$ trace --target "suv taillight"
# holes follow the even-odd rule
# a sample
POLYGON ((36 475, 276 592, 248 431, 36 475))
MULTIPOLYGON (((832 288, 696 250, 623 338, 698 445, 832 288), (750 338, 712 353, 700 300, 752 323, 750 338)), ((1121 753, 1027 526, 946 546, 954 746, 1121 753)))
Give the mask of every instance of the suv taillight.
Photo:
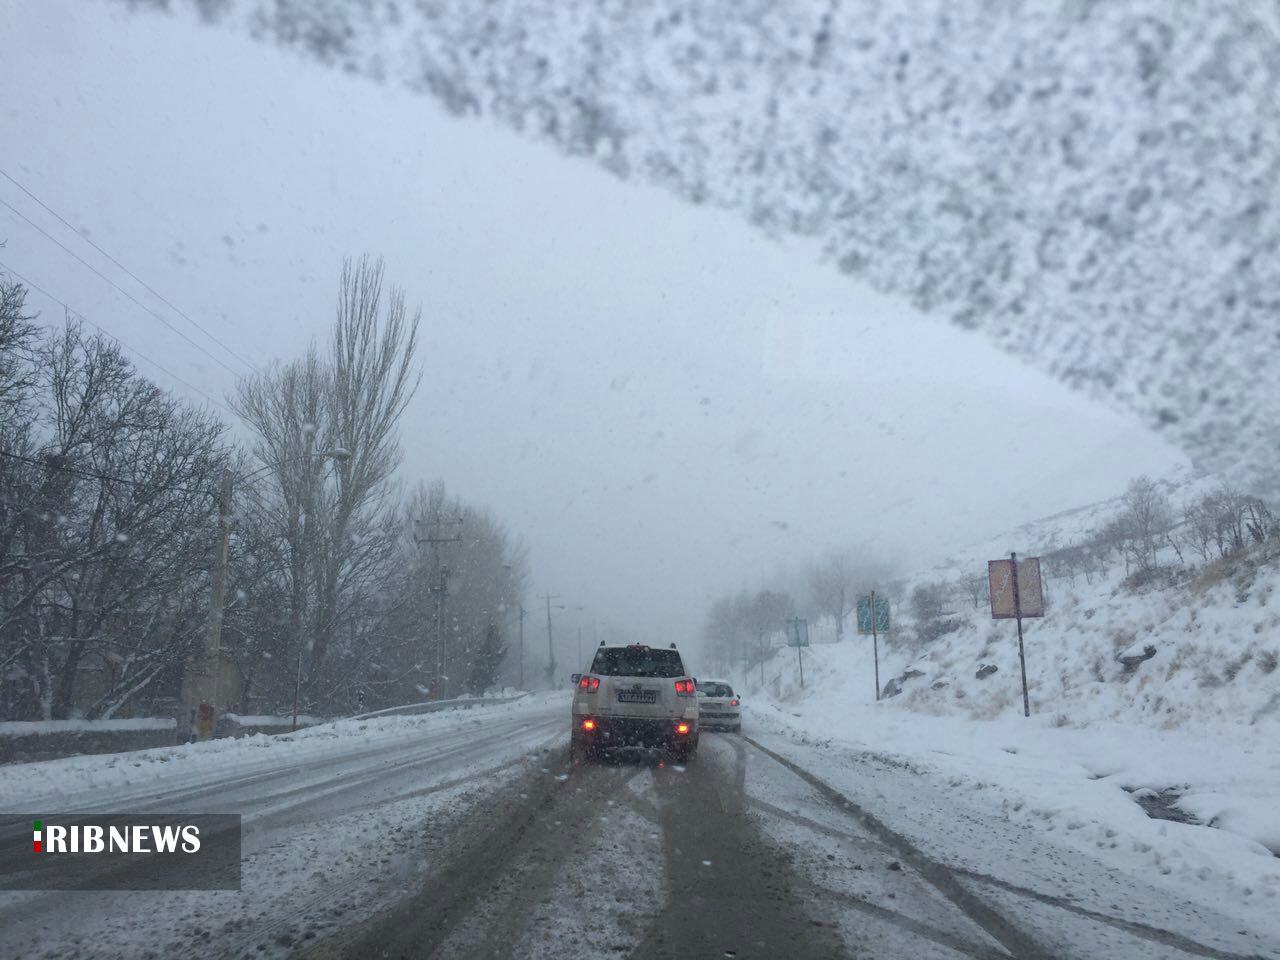
POLYGON ((730 705, 738 706, 740 702, 738 698, 734 698, 730 700, 730 705))
POLYGON ((592 676, 585 675, 580 678, 578 686, 580 690, 591 693, 595 692, 599 689, 600 683, 600 678, 592 676))
POLYGON ((678 696, 694 696, 696 692, 695 682, 690 679, 675 680, 675 691, 678 696))

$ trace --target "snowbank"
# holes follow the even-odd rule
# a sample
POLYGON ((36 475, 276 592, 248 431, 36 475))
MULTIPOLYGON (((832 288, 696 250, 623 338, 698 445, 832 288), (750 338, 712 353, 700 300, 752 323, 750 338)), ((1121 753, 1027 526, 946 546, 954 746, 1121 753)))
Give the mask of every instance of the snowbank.
POLYGON ((1256 932, 1280 932, 1280 845, 1276 845, 1280 791, 1280 744, 1261 735, 1232 742, 1217 736, 1100 722, 1086 727, 1055 727, 1051 719, 1010 716, 991 721, 923 716, 883 704, 850 704, 825 695, 785 705, 745 701, 747 735, 781 736, 798 746, 794 755, 838 789, 856 799, 879 798, 877 808, 898 831, 942 844, 934 853, 947 860, 966 851, 947 848, 948 823, 965 811, 975 810, 1030 829, 1046 843, 1065 847, 1193 901, 1230 912, 1256 932), (1150 818, 1135 798, 1145 788, 1158 794, 1172 786, 1183 791, 1177 807, 1205 821, 1200 825, 1150 818), (896 782, 905 771, 955 803, 885 803, 885 793, 910 787, 896 782), (855 762, 869 756, 877 763, 855 762))
MULTIPOLYGON (((956 582, 1013 549, 1033 555, 1076 543, 1116 513, 1112 500, 1025 525, 912 578, 896 590, 893 632, 880 640, 880 684, 901 691, 877 702, 871 637, 857 636, 804 649, 804 686, 795 649, 776 649, 769 660, 732 678, 743 695, 746 727, 785 737, 831 760, 827 766, 837 777, 840 757, 878 757, 953 790, 957 801, 991 811, 1120 869, 1140 873, 1196 899, 1235 904, 1243 917, 1280 916, 1280 615, 1280 556, 1270 543, 1224 562, 1167 568, 1141 587, 1125 581, 1123 563, 1067 579, 1046 568, 1047 616, 1024 624, 1031 718, 1023 718, 1016 628, 1010 621, 991 621, 987 606, 957 594, 946 613, 956 628, 923 646, 905 599, 918 583, 956 582)), ((1199 495, 1212 480, 1202 479, 1177 488, 1174 503, 1199 495)))
POLYGON ((150 730, 171 730, 176 728, 176 719, 171 717, 102 720, 86 720, 82 719, 35 721, 0 721, 0 737, 21 737, 43 734, 86 733, 150 730))
POLYGON ((168 784, 186 789, 221 780, 230 769, 240 776, 278 767, 281 763, 302 764, 359 747, 363 749, 418 739, 444 730, 487 722, 484 718, 524 711, 532 713, 565 700, 566 693, 529 695, 516 702, 488 704, 484 710, 448 711, 423 715, 337 721, 286 734, 227 738, 125 753, 74 757, 7 767, 0 781, 0 809, 29 809, 34 805, 75 804, 78 797, 92 805, 128 803, 131 799, 149 796, 168 784))

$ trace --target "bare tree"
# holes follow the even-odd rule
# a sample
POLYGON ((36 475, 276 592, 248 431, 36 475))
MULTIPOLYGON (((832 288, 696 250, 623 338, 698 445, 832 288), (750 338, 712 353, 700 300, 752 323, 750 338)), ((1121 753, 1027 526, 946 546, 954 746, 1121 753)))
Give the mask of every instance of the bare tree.
POLYGON ((845 551, 831 553, 810 569, 809 584, 811 604, 821 613, 835 620, 837 641, 843 640, 845 619, 856 607, 857 597, 860 584, 851 558, 845 551))
POLYGON ((1141 476, 1131 482, 1124 496, 1124 515, 1129 535, 1129 546, 1139 570, 1153 570, 1158 565, 1158 551, 1161 544, 1166 542, 1173 525, 1173 513, 1168 498, 1149 477, 1141 476))
POLYGON ((975 573, 961 578, 961 588, 966 596, 971 600, 974 609, 978 609, 989 602, 989 579, 985 573, 975 573))
POLYGON ((393 287, 383 301, 384 264, 364 257, 357 262, 345 261, 341 279, 337 313, 330 346, 327 422, 330 444, 348 454, 337 466, 336 479, 325 500, 327 548, 315 553, 322 561, 318 570, 319 606, 312 663, 319 665, 326 655, 337 623, 338 599, 348 547, 356 534, 368 534, 372 513, 380 509, 378 503, 402 457, 396 425, 421 381, 414 364, 421 310, 408 315, 402 290, 393 287))
POLYGON ((38 330, 33 321, 34 317, 26 313, 26 288, 17 282, 0 277, 0 408, 6 415, 3 419, 7 423, 35 387, 38 367, 34 361, 38 330))
POLYGON ((326 356, 311 348, 302 358, 241 381, 231 402, 254 433, 253 455, 268 469, 273 482, 265 494, 279 539, 286 547, 282 572, 288 582, 290 630, 288 660, 300 660, 310 697, 323 698, 339 677, 323 678, 326 661, 353 602, 374 595, 383 567, 394 552, 400 528, 391 487, 401 456, 396 426, 418 383, 414 363, 421 312, 408 313, 402 292, 383 289, 383 264, 366 258, 345 262, 340 280, 337 312, 326 356))
POLYGON ((726 665, 731 666, 735 660, 740 658, 741 634, 733 595, 725 595, 714 601, 709 611, 702 632, 709 649, 713 656, 726 665))
POLYGON ((1198 555, 1202 562, 1207 562, 1212 558, 1217 532, 1217 521, 1212 499, 1207 497, 1203 497, 1195 501, 1187 504, 1183 507, 1183 530, 1182 537, 1184 544, 1198 555))
POLYGON ((743 612, 746 628, 755 641, 756 657, 767 658, 770 650, 769 638, 774 634, 785 629, 785 620, 795 614, 795 602, 789 595, 780 591, 764 589, 757 592, 750 600, 749 604, 743 612))
POLYGON ((441 515, 457 519, 458 542, 445 544, 437 555, 447 560, 449 572, 448 615, 445 623, 449 670, 453 681, 448 684, 449 689, 480 693, 495 681, 506 657, 511 619, 508 614, 522 602, 527 588, 527 549, 506 530, 487 510, 444 495, 443 485, 437 484, 430 491, 430 499, 423 498, 421 489, 410 506, 410 517, 418 519, 441 515))
POLYGON ((941 581, 917 584, 913 589, 910 596, 910 609, 916 621, 916 633, 920 643, 929 643, 941 636, 958 629, 960 621, 954 617, 953 599, 949 585, 941 581))
POLYGON ((19 688, 3 690, 7 711, 61 718, 79 710, 91 716, 109 716, 162 681, 177 676, 204 623, 207 553, 211 541, 214 477, 228 454, 221 442, 222 426, 216 420, 170 397, 135 372, 117 345, 70 322, 59 334, 47 338, 34 361, 38 374, 30 412, 40 427, 38 446, 28 451, 21 470, 6 473, 0 564, 0 651, 11 667, 3 675, 19 678, 19 688), (23 503, 10 510, 15 492, 23 503))

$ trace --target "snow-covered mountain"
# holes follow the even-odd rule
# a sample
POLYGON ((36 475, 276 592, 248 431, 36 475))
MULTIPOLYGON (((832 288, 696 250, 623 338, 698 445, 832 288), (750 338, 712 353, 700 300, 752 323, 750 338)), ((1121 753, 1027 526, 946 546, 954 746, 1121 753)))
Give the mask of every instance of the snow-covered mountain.
POLYGON ((206 18, 299 49, 340 69, 428 92, 459 114, 486 114, 627 176, 663 183, 690 200, 734 207, 766 230, 813 236, 839 267, 974 329, 1072 384, 1133 411, 1176 438, 1206 467, 1237 462, 1275 477, 1272 452, 1280 432, 1280 257, 1280 207, 1273 200, 1280 167, 1280 7, 1272 0, 1247 3, 1065 0, 1057 4, 938 0, 830 0, 824 3, 599 3, 510 0, 478 6, 468 0, 126 0, 135 6, 195 8, 206 18))

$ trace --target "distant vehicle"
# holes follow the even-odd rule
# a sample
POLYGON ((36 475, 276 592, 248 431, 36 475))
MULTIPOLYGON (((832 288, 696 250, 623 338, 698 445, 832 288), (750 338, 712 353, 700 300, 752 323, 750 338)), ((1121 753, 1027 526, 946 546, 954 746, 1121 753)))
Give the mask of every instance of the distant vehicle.
POLYGON ((740 731, 741 724, 740 713, 740 699, 726 681, 716 680, 706 680, 697 682, 700 727, 721 727, 734 732, 740 731))
POLYGON ((629 747, 663 747, 676 761, 685 762, 695 753, 698 744, 699 718, 695 679, 690 677, 674 643, 668 649, 643 645, 607 646, 603 644, 597 649, 589 673, 573 675, 575 690, 573 699, 571 744, 574 755, 594 760, 606 750, 629 747))

